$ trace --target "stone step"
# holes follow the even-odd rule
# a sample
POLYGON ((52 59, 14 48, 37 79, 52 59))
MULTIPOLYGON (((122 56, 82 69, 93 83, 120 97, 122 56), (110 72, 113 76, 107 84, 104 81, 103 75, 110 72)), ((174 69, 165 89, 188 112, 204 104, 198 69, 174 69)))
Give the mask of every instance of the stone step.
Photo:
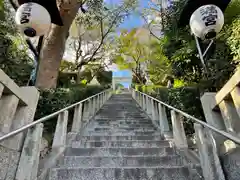
POLYGON ((147 127, 96 127, 98 128, 94 128, 93 131, 99 132, 112 131, 117 131, 115 130, 120 131, 156 131, 157 129, 158 128, 149 127, 151 128, 147 127))
POLYGON ((140 147, 134 148, 118 148, 120 147, 114 148, 74 148, 68 147, 65 152, 65 155, 68 156, 158 156, 173 155, 176 153, 175 152, 174 148, 169 147, 155 148, 138 148, 140 147))
POLYGON ((128 131, 124 132, 101 132, 89 131, 87 132, 83 135, 88 136, 140 136, 144 135, 155 136, 161 136, 161 133, 159 132, 154 132, 156 131, 150 132, 146 132, 148 131, 142 132, 133 132, 135 131, 127 132, 128 131))
POLYGON ((127 104, 123 105, 120 106, 118 105, 114 106, 115 105, 104 106, 100 109, 100 113, 102 111, 108 112, 110 114, 112 114, 112 112, 119 112, 123 114, 131 114, 135 115, 144 114, 146 113, 140 109, 136 106, 127 106, 127 104), (108 109, 109 111, 109 109, 113 110, 109 112, 108 109))
POLYGON ((162 168, 158 167, 152 168, 56 168, 50 171, 50 180, 203 180, 203 178, 197 172, 193 171, 192 170, 191 168, 182 166, 183 167, 162 168))
POLYGON ((121 167, 157 167, 155 166, 162 167, 180 166, 188 164, 179 156, 175 155, 171 156, 132 156, 112 157, 95 157, 87 156, 89 157, 73 156, 65 156, 64 159, 63 163, 60 167, 77 167, 81 168, 98 167, 116 167, 114 168, 121 167))
MULTIPOLYGON (((129 132, 129 130, 119 129, 108 129, 110 130, 102 129, 98 129, 97 131, 93 131, 89 130, 89 132, 107 132, 105 133, 110 132, 118 132, 122 133, 129 132)), ((133 129, 135 130, 131 130, 131 132, 135 132, 138 133, 138 132, 143 133, 156 133, 157 131, 153 129, 145 129, 147 130, 139 129, 133 129)))
POLYGON ((95 120, 95 123, 104 124, 112 124, 110 123, 115 124, 120 124, 127 125, 125 124, 130 125, 128 124, 132 125, 130 124, 135 125, 152 125, 152 121, 148 120, 147 121, 143 120, 123 120, 125 119, 117 120, 110 119, 108 120, 95 120))
POLYGON ((122 120, 126 121, 124 120, 129 121, 150 121, 152 120, 147 117, 143 116, 135 118, 136 117, 122 116, 118 116, 114 115, 116 116, 112 115, 114 116, 108 116, 104 117, 102 116, 96 117, 98 116, 94 117, 95 122, 96 121, 117 121, 122 120))
POLYGON ((101 116, 98 116, 98 115, 94 118, 97 119, 107 119, 111 118, 120 119, 126 118, 125 119, 127 118, 128 119, 149 119, 145 114, 139 115, 135 115, 127 114, 119 115, 118 112, 112 112, 112 114, 106 113, 101 113, 101 116))
POLYGON ((141 110, 140 112, 137 106, 133 104, 134 105, 129 105, 129 103, 125 103, 123 102, 119 104, 106 104, 100 109, 103 110, 107 111, 109 109, 116 110, 120 110, 126 112, 142 113, 141 112, 141 110))
POLYGON ((77 135, 76 138, 77 141, 81 140, 85 140, 100 141, 108 141, 125 140, 161 140, 161 136, 148 136, 144 135, 140 136, 83 136, 77 135))
POLYGON ((89 147, 87 148, 94 147, 142 147, 146 148, 157 147, 170 147, 170 142, 168 141, 160 140, 153 141, 155 140, 148 140, 150 141, 145 140, 135 141, 127 140, 125 141, 85 141, 87 142, 81 141, 74 141, 72 142, 72 146, 73 148, 84 147, 89 147))
POLYGON ((96 121, 95 125, 100 128, 154 128, 156 127, 152 124, 121 124, 112 122, 104 123, 97 123, 96 121))

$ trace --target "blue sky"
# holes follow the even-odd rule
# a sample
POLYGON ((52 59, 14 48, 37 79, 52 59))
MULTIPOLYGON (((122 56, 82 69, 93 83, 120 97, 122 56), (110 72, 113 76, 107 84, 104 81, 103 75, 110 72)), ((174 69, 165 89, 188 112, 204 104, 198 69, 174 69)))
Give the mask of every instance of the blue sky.
MULTIPOLYGON (((120 26, 121 29, 126 29, 130 30, 137 27, 141 27, 142 26, 144 22, 138 12, 133 12, 129 17, 125 19, 125 20, 120 26)), ((113 76, 118 77, 127 77, 131 76, 131 72, 128 70, 124 70, 122 71, 118 70, 114 72, 113 71, 113 76)), ((139 3, 140 8, 140 12, 142 8, 147 7, 148 3, 148 0, 140 0, 140 5, 139 3)), ((118 3, 122 1, 120 0, 105 0, 105 2, 108 2, 113 3, 111 2, 118 3)), ((126 87, 130 84, 125 83, 121 83, 126 87)))
MULTIPOLYGON (((130 17, 125 19, 124 23, 120 26, 120 28, 129 29, 131 29, 137 27, 142 26, 144 22, 142 18, 140 17, 139 13, 135 13, 137 12, 133 13, 130 17)), ((139 7, 140 5, 140 12, 141 10, 141 9, 148 6, 148 1, 150 0, 140 0, 139 7)), ((116 0, 116 2, 122 1, 120 0, 116 0)))

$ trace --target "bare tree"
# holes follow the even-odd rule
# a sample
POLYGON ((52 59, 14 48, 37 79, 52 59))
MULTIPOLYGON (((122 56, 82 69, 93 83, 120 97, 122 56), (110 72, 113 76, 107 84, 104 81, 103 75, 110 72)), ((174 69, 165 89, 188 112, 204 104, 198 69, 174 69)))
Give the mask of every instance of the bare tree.
POLYGON ((109 45, 112 41, 110 37, 115 30, 118 25, 123 21, 125 17, 129 15, 134 7, 134 5, 136 2, 135 0, 131 0, 126 2, 121 5, 114 8, 109 9, 106 7, 99 9, 101 10, 96 10, 92 12, 91 16, 87 16, 88 20, 87 22, 85 18, 75 21, 79 24, 87 26, 86 30, 80 31, 77 37, 72 38, 71 47, 74 51, 75 61, 79 70, 85 65, 89 63, 101 59, 98 57, 104 58, 107 53, 109 45), (97 37, 92 37, 95 35, 91 35, 91 31, 92 33, 97 33, 97 37), (88 29, 93 29, 90 31, 90 35, 88 29), (88 38, 85 37, 88 36, 88 38))
POLYGON ((160 37, 154 32, 152 28, 155 26, 158 26, 158 28, 160 31, 164 31, 165 27, 165 15, 168 1, 166 0, 151 0, 149 4, 148 8, 145 9, 141 15, 146 24, 149 31, 152 36, 158 40, 161 40, 161 37, 160 37))

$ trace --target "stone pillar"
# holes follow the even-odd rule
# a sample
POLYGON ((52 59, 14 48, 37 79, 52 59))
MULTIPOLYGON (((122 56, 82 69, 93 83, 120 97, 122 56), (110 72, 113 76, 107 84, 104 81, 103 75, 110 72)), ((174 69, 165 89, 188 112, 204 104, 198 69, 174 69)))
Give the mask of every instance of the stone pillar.
POLYGON ((157 118, 156 115, 155 107, 155 103, 153 99, 151 99, 151 105, 152 113, 151 111, 152 119, 154 122, 155 122, 157 118))
POLYGON ((97 112, 99 110, 101 106, 100 99, 100 95, 98 93, 97 98, 97 112))
POLYGON ((135 99, 137 102, 138 104, 139 102, 138 93, 136 92, 134 93, 135 99))
POLYGON ((114 77, 112 79, 112 88, 115 92, 116 88, 116 83, 114 77))
POLYGON ((42 136, 43 128, 43 124, 39 124, 34 127, 29 129, 26 137, 21 155, 17 171, 15 180, 32 180, 37 178, 38 167, 39 163, 40 149, 42 136))
POLYGON ((103 103, 103 94, 100 94, 100 109, 102 107, 103 103))
POLYGON ((151 100, 147 95, 146 97, 147 101, 146 105, 147 103, 147 113, 151 118, 151 100))
POLYGON ((11 129, 12 123, 14 117, 18 106, 19 100, 15 95, 4 95, 0 100, 0 133, 5 134, 9 133, 11 129))
POLYGON ((104 98, 104 92, 102 95, 102 105, 105 103, 104 98))
POLYGON ((214 141, 215 141, 211 133, 206 129, 204 129, 202 125, 198 124, 194 124, 195 131, 197 144, 198 149, 199 153, 201 166, 204 178, 204 179, 209 180, 225 180, 225 179, 220 161, 218 155, 217 149, 214 141))
POLYGON ((143 104, 142 108, 145 112, 146 110, 146 102, 145 98, 146 98, 144 94, 142 98, 143 98, 143 104))
POLYGON ((74 112, 74 117, 73 119, 72 130, 70 131, 78 133, 81 128, 82 122, 82 116, 83 104, 81 103, 75 107, 74 112))
POLYGON ((1 98, 4 88, 3 84, 0 83, 0 98, 1 98))
POLYGON ((88 119, 89 115, 89 101, 87 100, 88 101, 84 101, 83 108, 83 121, 86 121, 88 119))
POLYGON ((220 110, 223 118, 224 119, 224 123, 227 131, 230 132, 236 133, 236 134, 240 133, 240 120, 234 105, 232 101, 228 100, 223 100, 219 105, 220 110))
POLYGON ((106 98, 106 92, 104 92, 103 95, 103 100, 105 104, 106 98))
POLYGON ((112 95, 112 91, 108 91, 109 97, 108 95, 108 99, 110 99, 112 95))
POLYGON ((231 93, 232 98, 235 106, 236 108, 236 110, 240 118, 240 98, 239 100, 240 94, 240 88, 237 86, 236 86, 231 93))
POLYGON ((143 107, 143 103, 144 105, 143 100, 143 94, 140 94, 140 103, 142 109, 143 107))
MULTIPOLYGON (((223 118, 222 119, 221 113, 217 112, 212 109, 213 108, 216 101, 215 99, 216 93, 206 93, 201 97, 201 101, 205 117, 206 120, 208 124, 215 127, 220 130, 226 131, 226 130, 223 118)), ((217 148, 218 149, 220 149, 223 144, 224 146, 224 140, 225 142, 226 138, 218 134, 219 133, 212 132, 216 142, 217 148)))
MULTIPOLYGON (((21 87, 20 89, 23 96, 25 96, 28 101, 28 106, 18 105, 16 112, 12 121, 10 132, 20 128, 21 127, 32 122, 34 119, 35 112, 36 110, 39 97, 39 93, 37 89, 34 87, 21 87)), ((1 143, 2 145, 11 149, 16 150, 20 152, 22 149, 23 143, 26 133, 22 132, 24 133, 20 133, 9 139, 1 143)))
POLYGON ((167 133, 169 133, 170 130, 168 121, 166 113, 166 109, 162 104, 158 103, 159 119, 160 123, 159 121, 161 132, 161 134, 164 135, 167 133))
POLYGON ((91 99, 92 103, 92 107, 89 107, 93 109, 92 110, 91 118, 95 115, 96 109, 96 97, 94 97, 91 99))
POLYGON ((58 115, 58 119, 57 124, 55 131, 54 136, 52 147, 53 150, 56 150, 60 148, 65 147, 66 143, 67 130, 68 118, 68 111, 65 111, 63 112, 58 115))
POLYGON ((137 92, 133 90, 132 93, 133 100, 134 98, 136 101, 136 94, 137 92))
POLYGON ((186 136, 184 128, 182 119, 179 113, 178 113, 173 110, 172 109, 171 114, 172 125, 174 141, 177 148, 182 149, 187 149, 188 147, 187 139, 186 136))

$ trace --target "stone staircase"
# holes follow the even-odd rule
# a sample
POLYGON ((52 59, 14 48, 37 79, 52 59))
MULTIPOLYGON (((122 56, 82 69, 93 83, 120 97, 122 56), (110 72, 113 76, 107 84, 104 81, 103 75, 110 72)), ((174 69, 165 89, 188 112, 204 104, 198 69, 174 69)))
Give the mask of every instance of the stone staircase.
POLYGON ((131 180, 167 180, 171 179, 190 180, 240 180, 240 150, 239 146, 240 142, 240 117, 240 69, 236 71, 231 78, 220 91, 204 93, 201 99, 204 115, 206 121, 197 118, 142 92, 131 89, 131 96, 128 90, 118 95, 113 95, 112 88, 101 92, 34 121, 34 117, 39 97, 39 91, 34 87, 20 87, 0 69, 0 180, 73 180, 77 179, 100 180, 131 180), (47 146, 48 150, 46 154, 40 155, 44 150, 44 123, 57 118, 52 144, 47 146), (194 138, 189 138, 186 134, 184 124, 186 118, 193 123, 194 138))
POLYGON ((150 118, 141 110, 130 94, 114 95, 104 104, 100 110, 81 133, 74 135, 74 139, 68 143, 64 156, 59 162, 57 166, 50 171, 49 180, 198 180, 203 179, 201 175, 201 169, 199 163, 194 163, 187 158, 180 155, 174 146, 174 144, 171 140, 164 140, 150 118))

